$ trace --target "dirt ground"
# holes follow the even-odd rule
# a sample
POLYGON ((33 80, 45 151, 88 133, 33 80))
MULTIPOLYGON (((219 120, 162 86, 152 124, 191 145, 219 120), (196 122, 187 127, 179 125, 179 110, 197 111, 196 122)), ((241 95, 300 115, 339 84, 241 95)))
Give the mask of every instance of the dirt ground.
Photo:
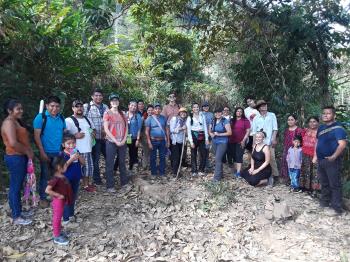
MULTIPOLYGON (((274 187, 252 188, 239 179, 234 179, 228 175, 220 185, 210 183, 212 174, 192 179, 187 171, 183 170, 185 177, 178 180, 150 180, 148 175, 137 175, 129 192, 108 194, 102 185, 95 193, 80 192, 76 207, 77 220, 64 228, 70 235, 70 242, 68 246, 60 247, 52 243, 51 209, 36 209, 33 224, 29 226, 15 226, 8 215, 9 209, 6 199, 0 201, 0 261, 186 261, 313 261, 317 262, 348 261, 350 257, 350 214, 346 213, 339 217, 328 216, 326 210, 319 208, 317 201, 304 193, 291 193, 285 185, 278 185, 274 187), (288 214, 281 217, 271 217, 266 202, 271 201, 277 203, 284 203, 288 214)), ((225 166, 225 173, 231 173, 225 166)))

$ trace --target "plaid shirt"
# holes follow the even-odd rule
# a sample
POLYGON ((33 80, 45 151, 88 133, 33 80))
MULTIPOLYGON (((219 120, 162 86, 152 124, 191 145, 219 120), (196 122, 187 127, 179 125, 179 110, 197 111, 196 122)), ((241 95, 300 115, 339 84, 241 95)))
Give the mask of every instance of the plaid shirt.
MULTIPOLYGON (((100 111, 96 105, 95 105, 92 100, 90 103, 90 108, 89 112, 87 112, 88 106, 88 104, 84 104, 84 115, 92 122, 94 127, 95 127, 96 133, 96 139, 104 139, 104 137, 102 137, 103 121, 103 113, 101 116, 100 111)), ((105 112, 108 108, 108 106, 104 104, 102 104, 103 106, 103 111, 105 112)))

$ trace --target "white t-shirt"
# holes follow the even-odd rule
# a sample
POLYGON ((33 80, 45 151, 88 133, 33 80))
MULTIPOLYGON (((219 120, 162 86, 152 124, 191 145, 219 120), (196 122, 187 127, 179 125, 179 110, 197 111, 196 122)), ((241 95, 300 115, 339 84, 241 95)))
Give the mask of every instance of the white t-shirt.
MULTIPOLYGON (((250 107, 248 107, 244 109, 244 112, 245 116, 250 122, 251 128, 252 126, 253 120, 256 116, 260 115, 260 114, 258 110, 250 107)), ((252 134, 252 128, 250 134, 251 136, 252 134)))
MULTIPOLYGON (((85 118, 77 118, 81 131, 79 131, 85 134, 85 136, 84 137, 80 139, 76 139, 76 146, 77 150, 81 153, 90 153, 92 150, 92 139, 90 131, 90 126, 88 122, 87 122, 85 118)), ((74 135, 79 132, 73 121, 70 117, 65 119, 66 124, 66 128, 69 133, 74 135)), ((92 128, 94 129, 93 124, 91 121, 92 128)))

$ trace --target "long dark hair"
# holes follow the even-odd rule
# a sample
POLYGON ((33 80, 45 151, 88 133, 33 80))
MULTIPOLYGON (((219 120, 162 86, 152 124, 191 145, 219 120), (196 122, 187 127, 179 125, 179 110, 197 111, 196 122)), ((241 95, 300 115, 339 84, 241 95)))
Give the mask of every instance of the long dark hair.
MULTIPOLYGON (((13 111, 15 107, 22 104, 19 100, 15 99, 9 99, 7 100, 6 100, 3 106, 3 110, 5 117, 8 117, 9 115, 9 111, 13 111)), ((22 120, 21 119, 17 119, 17 121, 21 126, 26 128, 26 126, 22 120)))
POLYGON ((232 125, 234 126, 237 119, 237 118, 236 114, 239 109, 243 110, 242 111, 242 115, 241 118, 243 119, 247 119, 245 115, 244 110, 242 107, 236 107, 232 118, 231 121, 232 125))

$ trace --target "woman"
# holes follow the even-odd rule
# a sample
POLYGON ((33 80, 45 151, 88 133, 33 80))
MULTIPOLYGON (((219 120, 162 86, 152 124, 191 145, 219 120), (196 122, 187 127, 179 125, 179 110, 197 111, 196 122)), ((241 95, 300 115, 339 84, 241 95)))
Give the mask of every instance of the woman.
POLYGON ((241 175, 250 185, 254 186, 258 186, 267 185, 268 179, 271 175, 272 171, 270 164, 270 150, 269 146, 264 143, 264 140, 266 136, 265 132, 261 131, 256 132, 255 141, 255 145, 253 148, 250 169, 243 171, 241 175))
POLYGON ((234 112, 234 116, 231 120, 231 126, 232 134, 229 138, 229 145, 228 143, 230 153, 233 157, 233 161, 236 166, 236 173, 233 174, 237 177, 240 177, 241 169, 243 161, 243 156, 246 144, 248 141, 250 130, 250 124, 249 120, 245 116, 243 107, 237 107, 234 112))
POLYGON ((127 144, 129 153, 129 170, 132 171, 133 169, 134 164, 138 164, 138 149, 140 142, 142 123, 143 122, 142 117, 137 111, 137 102, 135 101, 130 101, 129 104, 128 113, 127 111, 126 116, 128 123, 128 128, 129 132, 127 140, 127 144))
POLYGON ((227 119, 223 117, 222 109, 216 109, 214 112, 214 118, 212 123, 209 128, 209 133, 212 138, 212 143, 215 154, 215 171, 213 181, 220 181, 223 176, 223 162, 222 164, 223 157, 226 152, 228 142, 228 138, 232 133, 230 124, 227 119))
POLYGON ((118 154, 118 164, 120 172, 120 183, 122 187, 128 183, 128 179, 126 169, 125 158, 126 160, 126 148, 127 150, 126 141, 128 132, 128 128, 127 121, 125 117, 123 112, 119 108, 119 95, 112 93, 109 97, 110 104, 111 108, 105 111, 103 118, 104 122, 104 130, 106 134, 106 180, 107 192, 111 193, 115 193, 116 191, 114 187, 115 186, 114 173, 114 162, 116 154, 118 154))
POLYGON ((313 155, 314 157, 315 148, 317 141, 316 135, 319 125, 319 120, 317 116, 313 116, 308 119, 308 128, 303 129, 302 139, 303 143, 302 144, 302 155, 303 160, 301 170, 300 185, 303 190, 309 191, 312 195, 315 190, 320 190, 320 183, 316 173, 317 169, 316 170, 316 165, 312 163, 313 155))
POLYGON ((33 159, 33 152, 30 146, 29 138, 29 134, 22 121, 23 109, 21 104, 18 100, 10 99, 4 104, 4 113, 6 117, 1 126, 1 135, 6 148, 5 153, 4 160, 10 174, 9 205, 11 209, 13 221, 14 224, 23 225, 31 224, 33 222, 29 218, 32 214, 32 212, 26 212, 22 211, 21 200, 21 191, 26 174, 28 159, 33 159))
POLYGON ((170 145, 171 151, 171 156, 172 166, 173 176, 176 177, 179 168, 182 149, 184 142, 185 144, 186 132, 186 126, 187 112, 186 108, 182 107, 179 110, 178 116, 176 116, 172 117, 169 124, 170 126, 169 128, 171 140, 172 144, 170 145))
POLYGON ((192 103, 192 114, 188 117, 186 122, 188 138, 191 146, 191 168, 192 176, 204 175, 204 171, 206 162, 206 147, 209 143, 208 134, 208 129, 207 129, 205 116, 199 111, 199 103, 192 103), (198 149, 200 154, 200 162, 199 169, 197 167, 197 155, 198 149), (198 171, 199 170, 199 174, 198 171))
POLYGON ((288 169, 288 165, 286 159, 288 153, 288 149, 293 146, 293 138, 297 136, 302 136, 302 134, 303 130, 297 126, 297 118, 294 114, 290 114, 287 119, 288 128, 286 129, 284 133, 283 146, 283 153, 281 161, 281 168, 280 173, 282 181, 286 184, 289 184, 290 179, 289 178, 288 169))

